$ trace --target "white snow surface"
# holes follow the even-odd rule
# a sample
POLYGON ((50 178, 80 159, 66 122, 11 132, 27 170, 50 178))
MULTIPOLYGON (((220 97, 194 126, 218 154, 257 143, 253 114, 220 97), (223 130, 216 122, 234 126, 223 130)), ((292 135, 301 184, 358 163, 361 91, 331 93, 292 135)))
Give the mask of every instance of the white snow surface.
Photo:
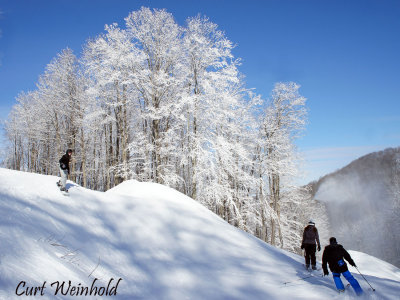
POLYGON ((0 299, 214 299, 400 299, 400 270, 392 265, 360 252, 350 252, 359 269, 376 291, 372 291, 355 269, 350 269, 365 291, 364 297, 357 297, 351 288, 346 289, 345 295, 337 293, 331 275, 322 278, 320 270, 310 274, 303 267, 303 257, 275 248, 232 226, 192 199, 170 188, 158 184, 127 181, 104 193, 88 190, 69 181, 70 197, 63 196, 56 185, 57 177, 0 169, 0 299), (55 294, 55 285, 51 286, 52 282, 70 282, 75 287, 91 286, 95 277, 99 279, 94 284, 99 288, 107 285, 112 277, 111 287, 121 277, 116 296, 87 295, 83 296, 55 294), (23 295, 16 296, 27 288, 45 286, 43 290, 38 290, 36 297, 23 295), (26 283, 17 289, 21 281, 26 283))

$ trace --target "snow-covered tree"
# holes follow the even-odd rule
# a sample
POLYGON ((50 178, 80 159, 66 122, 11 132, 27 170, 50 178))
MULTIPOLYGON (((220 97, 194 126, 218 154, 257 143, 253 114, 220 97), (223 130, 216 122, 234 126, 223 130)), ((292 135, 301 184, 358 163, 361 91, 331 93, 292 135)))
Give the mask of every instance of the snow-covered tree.
POLYGON ((106 33, 86 44, 82 61, 84 69, 88 81, 87 96, 92 100, 90 118, 102 118, 97 123, 97 128, 92 127, 93 134, 97 139, 103 141, 103 146, 99 150, 105 154, 104 169, 104 178, 107 189, 129 178, 129 151, 131 120, 131 116, 139 114, 137 102, 138 94, 133 85, 135 75, 138 71, 143 60, 137 50, 131 42, 125 31, 121 29, 115 24, 105 27, 106 33))
MULTIPOLYGON (((48 174, 53 174, 57 172, 58 168, 56 163, 54 163, 67 147, 75 147, 75 145, 80 125, 77 120, 77 116, 80 115, 79 97, 80 93, 79 83, 77 79, 77 61, 71 50, 67 49, 61 52, 46 68, 45 72, 40 77, 37 86, 37 90, 26 93, 21 93, 17 98, 18 103, 13 110, 6 129, 9 136, 13 136, 14 145, 21 145, 20 149, 15 152, 23 151, 25 158, 23 162, 16 155, 14 160, 16 168, 48 174), (25 147, 21 148, 24 143, 25 147)), ((74 164, 71 169, 74 170, 74 164)))
POLYGON ((137 48, 142 61, 139 68, 133 77, 133 82, 139 94, 140 112, 143 132, 138 137, 143 140, 139 142, 140 147, 131 143, 131 148, 139 151, 132 157, 135 168, 139 167, 138 163, 142 164, 141 168, 143 173, 150 179, 160 183, 175 185, 181 180, 174 169, 175 164, 176 124, 180 119, 181 107, 182 79, 181 73, 182 51, 181 42, 182 28, 175 23, 172 15, 164 10, 142 8, 138 11, 133 12, 125 19, 127 28, 126 33, 137 48))
POLYGON ((292 82, 287 83, 277 83, 274 88, 272 93, 271 102, 266 108, 260 129, 261 142, 260 140, 262 174, 265 176, 268 183, 268 192, 261 201, 267 201, 272 208, 273 213, 270 217, 270 243, 276 245, 276 236, 278 235, 280 243, 283 246, 283 238, 280 225, 281 203, 284 193, 292 188, 293 180, 297 174, 298 169, 297 167, 298 157, 294 142, 294 139, 299 136, 305 125, 306 121, 306 117, 305 98, 300 95, 298 91, 300 86, 292 82))
POLYGON ((187 25, 184 36, 184 45, 186 54, 187 92, 184 98, 186 126, 181 130, 186 137, 182 144, 182 163, 185 167, 185 176, 187 183, 187 194, 206 205, 230 223, 245 228, 245 218, 243 214, 244 203, 249 199, 252 181, 248 170, 244 166, 248 164, 250 151, 247 145, 251 116, 248 109, 254 102, 247 103, 244 99, 246 94, 238 68, 239 60, 235 59, 232 53, 233 44, 216 25, 204 17, 199 16, 187 19, 187 25))
MULTIPOLYGON (((80 125, 78 117, 82 115, 80 104, 81 88, 77 75, 78 66, 76 57, 70 49, 65 49, 47 66, 44 74, 39 78, 38 89, 38 95, 36 103, 41 109, 45 119, 48 123, 46 127, 51 131, 50 135, 52 139, 48 141, 50 150, 51 148, 55 151, 48 156, 52 165, 50 173, 54 173, 57 169, 57 165, 53 162, 68 148, 76 148, 80 125)), ((75 164, 72 164, 71 173, 75 172, 75 164)))

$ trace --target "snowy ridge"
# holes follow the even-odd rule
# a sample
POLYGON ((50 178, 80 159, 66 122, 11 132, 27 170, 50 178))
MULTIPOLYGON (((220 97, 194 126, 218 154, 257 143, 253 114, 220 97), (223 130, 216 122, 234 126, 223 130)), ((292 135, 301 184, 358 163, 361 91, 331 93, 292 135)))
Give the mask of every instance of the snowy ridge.
MULTIPOLYGON (((275 248, 228 224, 195 201, 172 189, 157 184, 128 181, 104 193, 88 190, 69 182, 70 197, 63 196, 56 187, 57 177, 0 169, 0 299, 22 299, 16 295, 28 287, 45 287, 38 290, 35 299, 283 299, 343 299, 336 291, 331 276, 323 278, 319 272, 313 272, 311 277, 303 279, 310 274, 302 268, 303 257, 275 248), (111 287, 120 279, 116 296, 63 296, 60 292, 56 295, 54 282, 69 282, 78 287, 91 286, 95 277, 97 287, 107 287, 112 278, 111 287), (26 284, 17 288, 22 280, 26 284)), ((377 291, 368 291, 368 286, 357 272, 351 269, 365 291, 364 299, 397 299, 400 292, 400 270, 387 263, 358 252, 350 252, 359 268, 377 291)), ((345 295, 346 299, 360 299, 348 288, 345 295)))

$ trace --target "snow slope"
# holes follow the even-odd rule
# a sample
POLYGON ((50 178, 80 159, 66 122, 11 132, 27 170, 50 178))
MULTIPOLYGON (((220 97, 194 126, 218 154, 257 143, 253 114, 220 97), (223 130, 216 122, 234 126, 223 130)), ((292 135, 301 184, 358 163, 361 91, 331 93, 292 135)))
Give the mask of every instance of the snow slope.
MULTIPOLYGON (((55 184, 57 177, 0 169, 0 299, 23 299, 32 287, 42 287, 32 299, 283 299, 358 299, 350 288, 343 296, 336 292, 331 275, 327 277, 320 276, 321 271, 314 272, 310 278, 301 279, 310 274, 302 268, 303 258, 273 247, 230 225, 193 200, 174 190, 158 184, 127 181, 105 193, 88 190, 69 182, 70 197, 62 196, 55 184), (55 296, 56 282, 70 282, 77 289, 92 285, 94 278, 98 278, 94 285, 99 288, 115 285, 120 277, 116 296, 62 296, 59 291, 55 296)), ((400 272, 398 268, 370 256, 356 252, 350 253, 376 292, 369 291, 366 283, 357 273, 353 272, 366 292, 364 299, 397 299, 400 292, 400 272)))

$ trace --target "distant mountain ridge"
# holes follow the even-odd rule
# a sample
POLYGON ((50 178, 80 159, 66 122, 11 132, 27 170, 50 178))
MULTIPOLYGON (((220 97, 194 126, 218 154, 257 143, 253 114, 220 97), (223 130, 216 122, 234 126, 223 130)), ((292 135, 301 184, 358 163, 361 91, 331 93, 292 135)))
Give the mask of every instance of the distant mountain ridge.
POLYGON ((337 171, 329 174, 310 184, 313 197, 326 205, 332 235, 336 236, 340 242, 349 248, 367 253, 385 260, 400 267, 400 236, 397 231, 400 226, 400 147, 390 148, 363 156, 337 171))
POLYGON ((393 171, 393 164, 397 162, 398 166, 400 163, 400 146, 395 148, 388 148, 382 151, 377 152, 373 152, 363 156, 353 161, 346 166, 334 172, 328 174, 322 177, 318 180, 311 183, 313 195, 314 197, 322 183, 326 182, 330 178, 338 176, 343 176, 355 170, 360 173, 359 175, 365 180, 373 179, 376 175, 380 173, 382 174, 381 170, 389 170, 393 171))

